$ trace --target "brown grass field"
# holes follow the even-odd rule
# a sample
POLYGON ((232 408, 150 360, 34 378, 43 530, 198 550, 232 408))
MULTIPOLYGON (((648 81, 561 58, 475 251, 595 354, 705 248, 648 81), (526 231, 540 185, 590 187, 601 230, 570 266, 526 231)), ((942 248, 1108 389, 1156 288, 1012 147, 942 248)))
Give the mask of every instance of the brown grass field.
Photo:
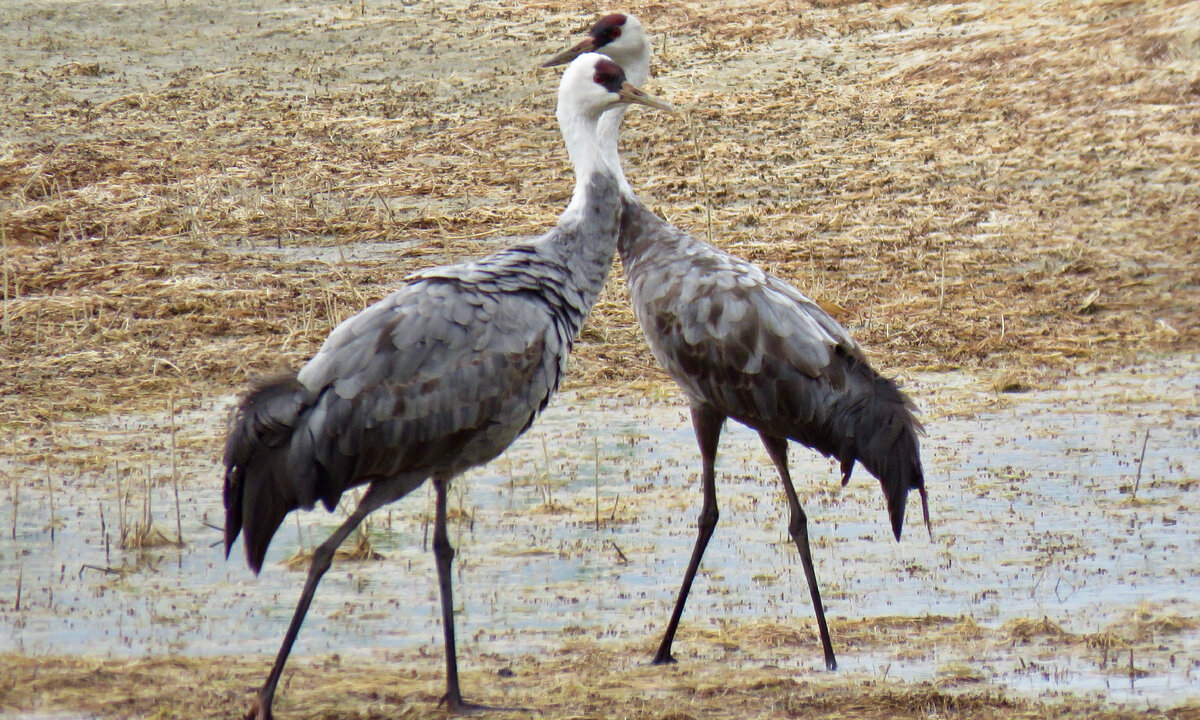
MULTIPOLYGON (((1118 0, 930 2, 632 0, 624 5, 504 0, 208 1, 0 0, 0 430, 0 457, 19 465, 57 423, 229 395, 257 373, 303 363, 337 322, 383 296, 412 270, 475 256, 550 227, 572 191, 569 169, 552 117, 557 73, 536 69, 539 60, 573 41, 601 12, 634 11, 657 36, 650 91, 689 111, 681 117, 629 112, 622 141, 626 171, 639 194, 677 224, 790 280, 843 321, 887 375, 959 369, 1004 392, 1049 387, 1084 363, 1120 367, 1146 357, 1200 351, 1200 2, 1118 0)), ((1072 698, 1023 699, 952 678, 941 684, 791 679, 767 661, 731 679, 717 666, 651 670, 632 661, 645 647, 572 648, 515 670, 507 701, 536 706, 551 718, 944 717, 978 718, 1147 717, 1072 698)), ((175 657, 122 660, 9 654, 0 661, 0 712, 78 712, 88 717, 221 717, 235 714, 262 677, 263 662, 175 657)), ((402 656, 312 685, 338 661, 297 659, 281 693, 280 714, 297 718, 437 716, 441 660, 402 656)), ((576 348, 569 388, 634 398, 670 392, 635 326, 618 265, 576 348)), ((748 634, 746 649, 778 647, 770 633, 748 634)), ((1191 704, 1154 715, 1196 718, 1191 704)), ((468 672, 465 683, 499 682, 468 672)))

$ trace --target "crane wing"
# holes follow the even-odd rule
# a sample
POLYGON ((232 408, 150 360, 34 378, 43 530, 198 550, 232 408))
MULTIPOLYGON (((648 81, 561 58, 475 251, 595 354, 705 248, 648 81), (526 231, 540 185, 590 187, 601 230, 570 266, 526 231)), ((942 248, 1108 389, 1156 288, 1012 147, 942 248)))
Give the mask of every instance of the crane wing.
POLYGON ((560 381, 565 344, 569 344, 545 303, 533 294, 521 292, 485 292, 469 283, 447 278, 420 278, 343 323, 329 337, 318 354, 300 371, 299 381, 311 391, 321 396, 306 421, 311 448, 294 438, 291 453, 312 453, 329 477, 356 478, 356 482, 436 465, 450 474, 490 460, 530 425, 560 381), (455 457, 454 468, 445 464, 455 457))
POLYGON ((817 304, 790 285, 761 271, 757 266, 694 239, 639 206, 627 206, 622 231, 622 257, 629 264, 627 270, 634 307, 657 359, 691 397, 715 404, 735 416, 769 417, 777 415, 780 405, 810 405, 803 397, 808 380, 822 379, 825 387, 836 390, 845 384, 837 354, 860 357, 862 352, 846 331, 817 304), (779 382, 792 386, 783 394, 779 382))
POLYGON ((626 203, 619 245, 637 318, 658 361, 695 403, 708 406, 767 435, 793 439, 839 461, 846 482, 857 460, 879 479, 887 497, 894 533, 899 537, 908 490, 917 487, 926 501, 917 434, 922 430, 909 399, 892 382, 875 372, 844 328, 796 288, 737 257, 729 255, 674 228, 637 203, 626 203))

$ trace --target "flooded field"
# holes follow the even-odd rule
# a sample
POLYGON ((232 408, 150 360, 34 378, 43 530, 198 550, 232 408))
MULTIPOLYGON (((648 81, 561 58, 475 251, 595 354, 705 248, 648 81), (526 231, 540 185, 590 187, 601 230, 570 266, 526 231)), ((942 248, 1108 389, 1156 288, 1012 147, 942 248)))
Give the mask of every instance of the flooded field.
MULTIPOLYGON (((674 119, 630 112, 621 136, 624 162, 636 191, 675 224, 768 268, 827 305, 887 374, 903 373, 930 432, 923 445, 935 528, 930 539, 911 512, 903 542, 892 542, 878 485, 862 469, 845 489, 832 463, 798 447, 791 455, 841 669, 826 674, 775 471, 752 433, 731 426, 718 461, 721 518, 675 643, 676 667, 648 667, 691 549, 699 507, 698 458, 685 408, 656 366, 633 320, 623 276, 616 267, 574 350, 567 391, 508 455, 456 482, 452 510, 463 687, 472 700, 538 708, 548 717, 743 720, 750 718, 1194 718, 1200 716, 1200 457, 1200 242, 1200 44, 1195 4, 1102 0, 951 3, 749 0, 725 4, 638 0, 628 3, 655 36, 650 90, 689 112, 674 119)), ((220 450, 231 397, 256 374, 306 361, 338 321, 384 295, 411 271, 479 255, 551 227, 572 187, 553 113, 556 73, 536 68, 610 7, 515 0, 207 0, 0 0, 0 399, 0 716, 33 719, 238 717, 267 671, 302 584, 306 555, 344 515, 310 512, 285 521, 259 578, 246 569, 240 544, 223 559, 220 450)), ((438 717, 443 665, 426 487, 377 515, 323 580, 280 689, 279 715, 293 720, 438 717)))
MULTIPOLYGON (((1024 697, 1092 693, 1113 704, 1164 707, 1200 700, 1200 566, 1190 560, 1200 549, 1194 506, 1200 497, 1200 359, 1178 356, 1120 371, 1087 373, 1052 390, 999 395, 962 375, 930 374, 908 382, 930 430, 924 446, 934 527, 932 542, 924 532, 914 500, 903 542, 891 541, 878 484, 860 469, 849 486, 841 489, 833 464, 796 445, 791 452, 798 489, 809 516, 815 555, 843 677, 994 685, 1024 697)), ((258 579, 245 568, 240 543, 227 563, 222 556, 219 445, 230 397, 178 412, 174 422, 178 517, 171 464, 172 422, 162 416, 100 418, 56 427, 53 436, 24 439, 30 461, 6 458, 13 512, 0 542, 0 576, 20 579, 0 593, 0 651, 28 656, 261 656, 262 671, 277 647, 304 578, 296 554, 322 541, 339 516, 315 511, 284 523, 258 579), (120 548, 121 522, 127 537, 142 534, 148 547, 120 548), (174 546, 178 523, 185 543, 174 546)), ((456 484, 452 505, 462 662, 466 665, 553 655, 580 641, 633 650, 628 662, 647 660, 668 615, 692 542, 699 505, 698 460, 685 407, 673 398, 635 400, 566 394, 507 455, 456 484)), ((775 667, 780 675, 820 675, 820 653, 798 556, 786 533, 785 505, 773 469, 752 432, 730 425, 717 466, 722 517, 690 600, 676 649, 681 666, 775 667)), ((427 654, 431 671, 440 667, 441 640, 433 555, 426 547, 431 500, 424 488, 370 520, 368 560, 339 560, 325 578, 299 642, 297 655, 374 659, 427 654)))

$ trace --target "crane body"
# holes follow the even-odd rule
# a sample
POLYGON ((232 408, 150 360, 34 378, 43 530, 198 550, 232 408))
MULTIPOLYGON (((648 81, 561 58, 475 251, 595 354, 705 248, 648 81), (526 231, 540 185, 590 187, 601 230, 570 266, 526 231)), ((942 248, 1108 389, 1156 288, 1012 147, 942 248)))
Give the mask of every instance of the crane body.
POLYGON ((530 426, 562 381, 570 349, 603 286, 614 259, 621 203, 617 154, 602 149, 596 138, 599 115, 617 104, 635 103, 670 109, 626 82, 622 69, 603 55, 589 54, 575 59, 562 75, 556 115, 576 174, 575 191, 557 226, 543 236, 474 261, 414 273, 402 287, 334 328, 316 355, 298 373, 262 380, 244 397, 232 417, 225 447, 226 556, 241 534, 250 568, 260 572, 271 540, 287 513, 319 502, 331 511, 348 488, 367 486, 354 511, 314 553, 302 593, 270 674, 259 692, 249 717, 271 719, 275 690, 321 578, 328 569, 338 548, 370 512, 401 498, 431 479, 436 497, 433 546, 439 583, 446 658, 447 706, 454 714, 482 708, 463 700, 458 680, 451 575, 454 552, 447 533, 447 489, 454 476, 496 457, 530 426))
MULTIPOLYGON (((630 190, 624 192, 618 248, 637 320, 657 361, 687 395, 702 460, 702 503, 696 540, 673 611, 653 662, 674 662, 671 647, 696 573, 719 518, 715 481, 716 455, 723 426, 730 417, 757 431, 781 478, 789 508, 789 533, 801 556, 828 670, 837 668, 810 549, 806 516, 795 491, 788 466, 788 440, 794 440, 838 461, 846 484, 857 462, 880 480, 894 536, 900 538, 908 491, 919 490, 927 529, 929 518, 918 436, 922 431, 911 402, 892 381, 877 374, 848 332, 819 306, 793 286, 750 263, 680 231, 645 207, 630 190)), ((552 58, 546 65, 566 63, 579 52, 595 49, 612 55, 637 83, 644 83, 649 73, 651 46, 641 22, 629 14, 607 14, 593 25, 585 40, 552 58)), ((601 120, 601 141, 615 150, 623 108, 613 108, 601 120)), ((620 171, 621 188, 630 187, 620 171)))

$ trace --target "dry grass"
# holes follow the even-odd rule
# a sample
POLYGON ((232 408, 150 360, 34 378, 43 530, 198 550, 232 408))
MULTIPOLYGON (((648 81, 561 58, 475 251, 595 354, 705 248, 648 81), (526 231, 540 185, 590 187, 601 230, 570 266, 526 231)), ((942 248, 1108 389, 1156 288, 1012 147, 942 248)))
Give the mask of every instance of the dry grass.
MULTIPOLYGON (((662 40, 653 89, 697 113, 719 244, 767 266, 831 305, 886 368, 1000 368, 1010 389, 1084 359, 1121 362, 1140 352, 1196 349, 1200 323, 1195 304, 1200 276, 1200 45, 1190 3, 1079 2, 954 5, 748 0, 734 13, 711 13, 695 2, 631 2, 662 40)), ((310 20, 268 13, 259 35, 305 46, 229 56, 226 66, 164 68, 151 80, 118 66, 122 55, 63 63, 52 38, 26 40, 26 60, 0 76, 9 128, 0 150, 0 228, 4 241, 4 313, 0 352, 0 418, 7 423, 43 419, 232 391, 251 374, 305 360, 336 321, 382 295, 409 270, 487 251, 494 235, 532 234, 549 226, 570 190, 549 113, 553 75, 513 78, 510 68, 557 48, 604 6, 503 1, 432 11, 430 45, 454 62, 475 42, 496 56, 460 73, 399 71, 407 57, 387 33, 412 12, 384 2, 334 11, 310 20), (370 31, 384 39, 358 45, 352 72, 335 70, 347 60, 344 41, 370 31), (366 260, 344 260, 345 252, 397 240, 366 260), (330 247, 314 261, 302 255, 305 247, 330 247)), ((684 228, 704 229, 695 154, 680 124, 631 112, 626 165, 641 192, 684 228)), ((574 386, 653 385, 663 381, 636 330, 618 275, 600 301, 575 355, 574 386)))
MULTIPOLYGON (((1092 635, 1075 635, 1046 620, 1019 620, 998 628, 982 627, 969 618, 928 615, 833 621, 838 644, 857 653, 912 646, 911 664, 924 668, 929 680, 895 680, 883 674, 827 673, 795 667, 795 658, 810 655, 818 640, 810 629, 773 621, 726 622, 716 629, 684 624, 679 639, 688 649, 677 666, 647 666, 655 638, 632 642, 593 639, 593 631, 577 626, 564 630, 561 649, 540 655, 473 655, 461 659, 464 691, 473 699, 506 706, 536 708, 545 718, 765 718, 769 717, 874 718, 1185 718, 1193 705, 1158 710, 1139 701, 1130 705, 1106 704, 1097 699, 1053 691, 1036 700, 1007 694, 977 663, 937 662, 940 652, 958 645, 986 655, 989 648, 1018 642, 1032 660, 1069 652, 1085 652, 1116 678, 1131 673, 1128 657, 1148 658, 1156 651, 1137 640, 1100 645, 1092 635)), ((233 717, 246 708, 271 661, 265 657, 154 657, 137 660, 0 654, 0 709, 24 712, 66 712, 113 717, 233 717)), ((440 653, 421 648, 344 659, 339 655, 293 658, 283 679, 276 709, 288 718, 399 717, 445 717, 436 704, 445 686, 440 653)), ((528 713, 497 712, 494 717, 528 717, 528 713)), ((1141 607, 1139 617, 1148 621, 1154 611, 1141 607)))
MULTIPOLYGON (((634 661, 627 652, 574 640, 569 652, 545 658, 489 658, 464 672, 463 681, 467 695, 481 701, 534 708, 545 718, 717 718, 961 718, 1100 718, 1104 719, 1186 717, 1187 706, 1169 712, 1105 709, 1093 701, 1070 698, 1041 703, 1010 697, 947 668, 940 682, 903 684, 877 680, 848 683, 825 678, 795 679, 776 669, 742 669, 733 674, 720 667, 649 667, 634 661)), ((0 679, 0 707, 47 710, 62 708, 114 717, 188 718, 237 716, 247 707, 267 663, 266 659, 164 657, 141 660, 111 660, 7 655, 2 657, 4 672, 0 679), (52 703, 38 704, 36 698, 54 698, 52 703)), ((414 654, 390 657, 387 662, 330 657, 290 663, 275 709, 283 716, 300 719, 446 717, 436 705, 443 688, 438 659, 414 654)), ((502 718, 529 717, 529 712, 494 712, 488 716, 502 718)))
MULTIPOLYGON (((584 629, 566 631, 563 649, 546 656, 480 656, 465 660, 463 683, 470 696, 489 702, 537 709, 547 718, 629 717, 634 718, 700 717, 723 718, 794 717, 918 718, 931 716, 973 718, 1183 718, 1193 711, 1191 704, 1165 710, 1106 706, 1093 699, 1052 692, 1040 701, 1009 695, 989 682, 987 672, 958 662, 937 665, 931 681, 897 681, 886 677, 802 672, 780 666, 817 645, 815 635, 782 622, 728 622, 720 629, 684 627, 681 637, 691 650, 678 667, 646 666, 653 639, 633 644, 594 641, 584 629)), ((160 657, 138 660, 0 655, 0 708, 27 711, 66 711, 117 717, 232 717, 246 706, 270 661, 266 658, 217 657, 213 658, 160 657)), ((444 686, 440 658, 424 650, 394 651, 372 658, 296 658, 289 665, 276 709, 290 718, 379 717, 443 717, 436 704, 444 686)), ((1126 658, 1133 645, 1097 645, 1091 636, 1073 635, 1048 621, 1020 620, 996 629, 983 628, 966 617, 918 616, 835 621, 835 634, 846 647, 858 649, 896 647, 919 635, 923 652, 912 660, 929 666, 938 649, 964 642, 981 649, 1011 642, 1038 644, 1031 658, 1072 650, 1104 654, 1104 665, 1118 678, 1130 672, 1126 658)), ((524 717, 501 712, 496 717, 524 717)), ((1138 658, 1148 650, 1138 645, 1138 658)))
MULTIPOLYGON (((374 547, 367 532, 359 527, 352 536, 353 542, 349 540, 334 552, 334 561, 377 561, 383 559, 383 555, 378 552, 374 547)), ((314 554, 314 550, 302 549, 283 561, 283 566, 290 570, 297 571, 307 571, 311 563, 314 554)))

